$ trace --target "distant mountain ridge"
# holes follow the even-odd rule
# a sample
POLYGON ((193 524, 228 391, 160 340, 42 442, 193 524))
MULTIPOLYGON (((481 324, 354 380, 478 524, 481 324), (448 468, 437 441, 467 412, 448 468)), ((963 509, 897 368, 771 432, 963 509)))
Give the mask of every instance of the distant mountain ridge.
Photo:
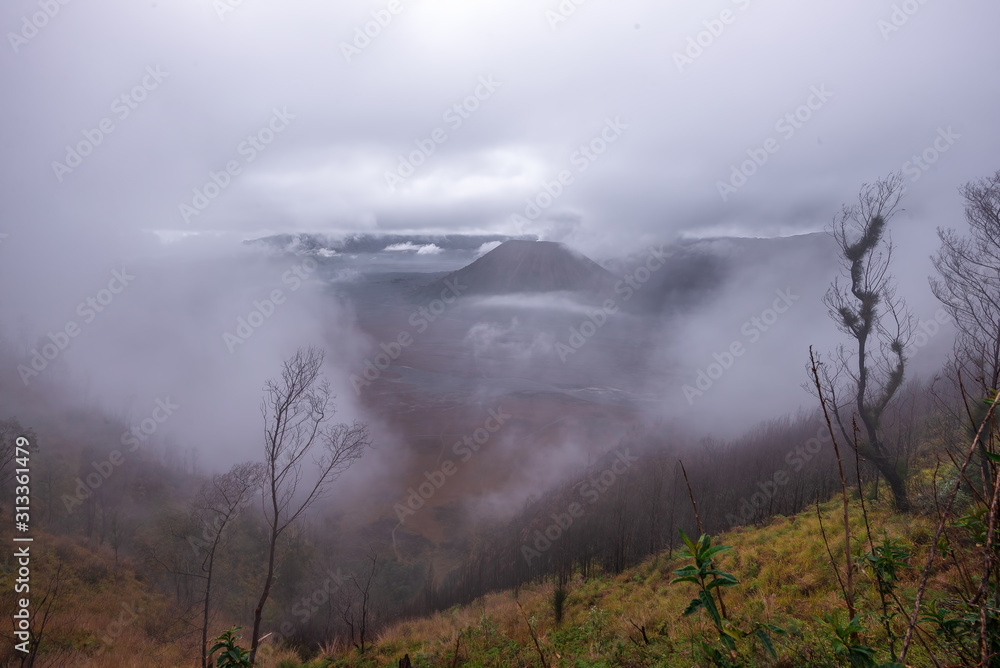
POLYGON ((534 235, 511 236, 505 235, 482 235, 448 234, 443 235, 353 234, 339 238, 323 234, 305 233, 282 234, 243 241, 248 245, 264 245, 283 250, 292 250, 300 252, 313 252, 323 250, 330 250, 340 253, 376 253, 384 251, 387 247, 408 244, 415 246, 434 245, 443 250, 460 251, 478 251, 484 244, 517 240, 534 241, 538 237, 534 235))
POLYGON ((587 257, 558 242, 540 241, 508 240, 465 267, 449 274, 443 279, 431 285, 428 289, 431 293, 446 280, 455 282, 465 287, 465 294, 492 295, 518 293, 533 293, 559 291, 588 292, 599 292, 614 284, 615 276, 587 257))

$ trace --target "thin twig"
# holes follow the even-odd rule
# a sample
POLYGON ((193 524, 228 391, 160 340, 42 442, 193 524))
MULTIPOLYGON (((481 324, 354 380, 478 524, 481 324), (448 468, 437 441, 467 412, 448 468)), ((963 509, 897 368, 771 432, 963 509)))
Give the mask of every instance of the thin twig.
POLYGON ((956 371, 961 395, 963 400, 963 404, 968 418, 971 425, 975 428, 975 420, 968 402, 968 397, 965 388, 961 370, 956 371))
POLYGON ((459 656, 459 644, 461 636, 461 632, 460 631, 456 638, 456 642, 455 653, 454 658, 452 664, 452 668, 457 668, 458 664, 459 656))
POLYGON ((548 664, 543 653, 536 635, 524 610, 519 601, 515 599, 515 601, 526 623, 530 635, 533 641, 540 658, 542 668, 548 668, 548 664))
MULTIPOLYGON (((962 472, 960 475, 961 479, 966 483, 977 502, 983 505, 988 505, 985 498, 975 487, 966 473, 962 472)), ((955 468, 959 469, 959 464, 954 458, 953 454, 945 447, 945 453, 949 458, 955 468)))
POLYGON ((992 500, 989 509, 989 522, 985 549, 983 574, 977 596, 980 600, 979 608, 980 640, 981 661, 983 666, 989 665, 990 655, 987 640, 987 607, 989 598, 988 590, 992 568, 994 545, 994 539, 997 527, 998 501, 1000 501, 1000 467, 998 470, 994 483, 992 500))
MULTIPOLYGON (((937 545, 960 486, 956 484, 949 496, 948 502, 941 517, 933 540, 931 544, 926 564, 922 573, 915 600, 913 609, 904 638, 899 661, 904 663, 912 636, 913 630, 916 625, 924 593, 935 554, 937 545)), ((990 420, 1000 398, 999 392, 990 405, 989 409, 973 440, 961 469, 960 473, 964 473, 976 451, 983 429, 990 420)))
POLYGON ((846 598, 846 589, 842 578, 826 536, 821 516, 818 495, 816 501, 816 509, 822 538, 827 550, 834 571, 839 583, 840 587, 846 598))
POLYGON ((698 508, 687 473, 682 461, 678 460, 680 465, 694 511, 695 517, 699 531, 699 534, 704 534, 704 531, 698 508))
MULTIPOLYGON (((929 658, 934 665, 940 667, 940 665, 935 658, 928 645, 925 641, 922 636, 928 636, 927 632, 922 630, 919 626, 915 629, 917 633, 916 638, 926 650, 929 658)), ((906 613, 902 603, 894 591, 889 591, 890 594, 895 602, 897 607, 902 615, 905 617, 906 613)), ((939 648, 944 649, 940 642, 932 636, 929 636, 939 648)))
POLYGON ((812 370, 819 397, 837 459, 842 488, 845 540, 846 572, 846 585, 845 596, 849 614, 852 620, 855 615, 854 608, 853 579, 850 546, 849 504, 847 490, 847 483, 843 470, 843 466, 839 449, 827 408, 818 374, 818 367, 813 352, 812 345, 809 350, 812 370))
MULTIPOLYGON (((629 623, 638 631, 640 632, 643 639, 645 645, 649 646, 649 640, 646 633, 646 629, 645 625, 640 626, 636 624, 633 620, 629 619, 629 623)), ((639 646, 637 642, 633 641, 637 646, 639 646)), ((631 634, 629 637, 631 638, 631 634)))
MULTIPOLYGON (((939 468, 941 463, 940 456, 938 455, 931 481, 935 510, 939 519, 943 517, 943 514, 939 504, 937 482, 939 468)), ((969 592, 971 594, 973 587, 971 580, 966 572, 962 567, 957 558, 955 550, 951 550, 949 553, 958 572, 969 592)), ((955 591, 965 604, 969 604, 968 597, 959 588, 955 591)), ((944 538, 948 538, 946 529, 944 538)))
MULTIPOLYGON (((692 504, 699 531, 699 535, 705 535, 697 505, 689 479, 682 461, 678 460, 680 464, 689 494, 690 499, 692 504)), ((728 615, 721 590, 720 588, 716 588, 716 593, 720 606, 723 617, 728 617, 728 615)))

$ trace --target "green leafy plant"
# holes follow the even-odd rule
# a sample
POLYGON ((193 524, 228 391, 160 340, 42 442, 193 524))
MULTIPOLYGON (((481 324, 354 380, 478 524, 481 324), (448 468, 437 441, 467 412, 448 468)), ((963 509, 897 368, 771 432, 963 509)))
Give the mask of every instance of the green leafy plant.
POLYGON ((875 650, 858 642, 857 638, 863 635, 866 630, 859 622, 859 614, 843 625, 839 612, 825 614, 822 618, 816 618, 827 625, 833 633, 832 644, 834 654, 847 660, 853 668, 906 668, 903 664, 895 662, 877 663, 875 650))
POLYGON ((727 652, 720 652, 718 648, 702 643, 702 648, 715 664, 724 668, 737 668, 743 664, 738 663, 737 641, 752 636, 757 638, 773 660, 777 657, 769 632, 785 635, 784 629, 773 625, 756 623, 748 633, 738 628, 721 611, 721 593, 714 591, 720 598, 720 606, 716 606, 713 590, 739 585, 737 578, 731 574, 714 567, 714 557, 722 552, 732 550, 731 546, 712 546, 710 537, 703 533, 695 543, 684 532, 679 530, 686 547, 678 554, 682 558, 691 558, 695 562, 674 571, 675 577, 670 584, 685 582, 698 586, 698 595, 689 603, 681 616, 689 616, 705 609, 719 634, 719 640, 727 652))
POLYGON ((886 595, 892 592, 899 580, 899 570, 911 568, 908 562, 912 554, 901 539, 889 537, 888 532, 884 531, 882 542, 874 544, 873 551, 861 555, 858 561, 861 568, 869 568, 876 574, 879 586, 886 595))
POLYGON ((857 555, 855 560, 860 570, 873 574, 881 603, 881 611, 876 615, 885 631, 892 656, 896 657, 896 636, 893 631, 892 621, 901 614, 894 608, 890 608, 889 601, 896 600, 896 587, 899 581, 899 572, 912 567, 908 563, 912 553, 901 539, 890 537, 884 529, 882 542, 874 543, 869 536, 872 551, 857 555))
POLYGON ((505 661, 510 661, 518 656, 521 649, 517 642, 507 636, 499 624, 484 611, 481 615, 478 624, 470 626, 466 632, 468 636, 470 647, 477 647, 483 654, 487 660, 489 665, 498 664, 505 661))
POLYGON ((596 606, 592 606, 589 610, 585 628, 586 634, 592 650, 599 654, 604 652, 606 640, 606 631, 607 621, 605 611, 596 606))
POLYGON ((984 506, 976 506, 969 510, 967 514, 955 520, 952 524, 956 527, 966 530, 975 542, 977 546, 985 545, 987 538, 988 531, 987 522, 987 514, 988 508, 984 506))
POLYGON ((243 626, 237 626, 224 632, 214 639, 215 643, 209 653, 209 660, 211 660, 217 651, 223 651, 215 661, 216 668, 250 668, 249 651, 242 648, 237 641, 241 639, 242 635, 236 635, 237 631, 241 630, 243 626))
POLYGON ((933 624, 939 637, 947 641, 964 647, 971 635, 972 629, 968 619, 958 615, 946 608, 942 608, 937 601, 933 601, 925 610, 920 622, 933 624))
MULTIPOLYGON (((961 601, 948 601, 942 606, 937 600, 926 607, 919 621, 933 625, 940 642, 946 643, 957 655, 970 664, 976 662, 978 649, 976 642, 981 632, 981 622, 978 608, 961 601)), ((994 656, 1000 656, 1000 610, 988 604, 986 610, 987 636, 991 639, 990 654, 994 656)))

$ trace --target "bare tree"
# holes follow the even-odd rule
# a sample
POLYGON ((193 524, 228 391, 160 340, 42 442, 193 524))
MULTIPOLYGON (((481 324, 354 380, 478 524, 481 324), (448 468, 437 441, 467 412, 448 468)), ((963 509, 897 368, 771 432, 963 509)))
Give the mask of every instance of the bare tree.
POLYGON ((264 513, 269 529, 268 564, 263 590, 255 610, 249 662, 254 663, 259 642, 262 615, 273 581, 278 537, 314 503, 328 491, 329 485, 358 459, 371 444, 366 424, 355 422, 351 425, 331 423, 336 411, 328 382, 320 374, 325 355, 316 347, 297 350, 294 356, 284 362, 280 379, 269 380, 265 387, 261 410, 264 420, 265 477, 264 486, 264 513), (307 455, 311 455, 313 468, 307 473, 302 469, 307 455))
POLYGON ((202 490, 194 513, 198 521, 204 528, 203 534, 207 541, 191 540, 193 548, 204 548, 204 558, 201 566, 205 583, 202 630, 201 657, 203 668, 208 666, 207 650, 211 589, 215 558, 226 527, 238 514, 263 484, 266 470, 262 462, 246 462, 235 466, 224 474, 217 474, 202 490))
POLYGON ((30 621, 30 639, 26 644, 27 652, 22 653, 20 657, 20 668, 33 668, 41 652, 42 643, 45 636, 46 627, 50 621, 50 617, 54 617, 53 607, 60 599, 60 586, 62 582, 61 574, 63 566, 63 562, 60 557, 57 562, 57 567, 55 573, 50 579, 44 594, 37 604, 34 614, 30 621))
POLYGON ((341 607, 341 615, 347 627, 351 642, 360 652, 364 653, 371 623, 372 611, 372 589, 376 581, 381 568, 378 562, 378 553, 371 547, 368 557, 370 564, 367 575, 360 579, 353 573, 349 575, 355 591, 348 593, 341 607))
MULTIPOLYGON (((937 230, 942 246, 933 260, 940 278, 931 278, 931 288, 955 322, 957 330, 952 366, 964 380, 966 397, 980 408, 980 414, 973 417, 972 431, 977 431, 976 419, 982 419, 985 412, 979 400, 1000 387, 1000 170, 990 177, 965 184, 961 190, 965 203, 965 216, 969 226, 969 236, 961 236, 953 229, 937 230)), ((987 438, 979 442, 983 483, 988 496, 992 493, 987 456, 987 438)))
POLYGON ((884 411, 903 383, 906 359, 905 349, 913 333, 913 318, 902 298, 897 295, 894 281, 889 272, 894 245, 886 235, 886 226, 896 211, 903 193, 903 183, 899 174, 893 174, 872 184, 863 184, 856 204, 845 205, 831 228, 847 277, 846 284, 837 277, 823 300, 840 330, 852 339, 850 349, 841 345, 834 356, 833 368, 823 365, 824 392, 829 396, 837 423, 844 438, 865 459, 871 462, 890 486, 897 510, 910 510, 905 481, 905 465, 883 440, 881 420, 884 411), (863 432, 857 442, 852 428, 853 414, 860 418, 863 432))
POLYGON ((128 518, 124 517, 117 507, 110 514, 109 544, 112 548, 114 556, 115 575, 116 581, 119 573, 119 552, 130 532, 131 527, 128 518))

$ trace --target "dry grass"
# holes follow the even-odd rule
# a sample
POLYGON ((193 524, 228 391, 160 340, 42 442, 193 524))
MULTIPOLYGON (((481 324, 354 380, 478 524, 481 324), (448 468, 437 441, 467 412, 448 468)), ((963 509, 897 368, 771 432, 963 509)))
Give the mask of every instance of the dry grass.
MULTIPOLYGON (((59 588, 45 632, 42 652, 35 664, 39 666, 87 666, 92 668, 191 665, 185 658, 193 655, 190 645, 176 641, 176 627, 169 621, 177 617, 165 598, 149 591, 147 586, 139 580, 129 562, 122 562, 116 567, 110 550, 96 546, 83 539, 47 535, 35 530, 31 553, 31 595, 33 604, 37 606, 53 582, 59 567, 59 588)), ((3 592, 1 600, 5 609, 13 609, 13 570, 4 569, 0 582, 3 592)), ((0 647, 0 664, 9 665, 20 660, 20 656, 10 645, 0 647)))
MULTIPOLYGON (((562 623, 556 626, 552 605, 554 586, 548 582, 522 587, 518 597, 531 622, 547 660, 552 666, 690 666, 701 661, 694 640, 714 637, 714 629, 702 614, 683 619, 680 614, 695 593, 689 584, 670 585, 672 571, 686 562, 663 554, 619 574, 571 580, 562 623), (651 644, 646 647, 633 624, 645 628, 651 644)), ((181 640, 182 627, 170 621, 180 617, 165 597, 151 592, 126 562, 116 570, 110 552, 81 540, 42 535, 33 552, 33 597, 38 601, 59 562, 63 563, 63 582, 39 666, 88 666, 95 668, 197 665, 197 639, 181 640)), ((717 567, 735 574, 741 585, 725 591, 732 622, 747 629, 754 622, 774 623, 790 630, 790 638, 777 643, 783 665, 833 665, 826 636, 815 617, 844 607, 813 509, 794 517, 775 517, 766 527, 736 529, 712 540, 735 548, 717 558, 717 567)), ((539 666, 539 661, 530 632, 511 592, 501 592, 426 617, 402 621, 381 631, 365 657, 343 643, 330 643, 307 666, 392 666, 407 652, 416 666, 452 666, 458 640, 460 666, 539 666)), ((904 540, 913 551, 912 564, 923 563, 932 529, 931 518, 893 515, 885 505, 869 508, 872 526, 904 540)), ((872 579, 858 573, 856 584, 869 646, 884 646, 884 631, 873 615, 879 604, 872 579)), ((842 559, 844 537, 839 503, 831 502, 821 507, 832 554, 842 559)), ((260 668, 285 668, 302 664, 296 652, 264 644, 259 655, 260 668)), ((932 576, 932 587, 939 593, 953 590, 958 576, 953 566, 942 562, 932 576)), ((0 582, 0 603, 13 606, 10 556, 0 582)), ((905 570, 898 590, 904 600, 912 600, 918 572, 905 570)), ((853 504, 851 520, 854 539, 866 538, 859 505, 853 504)), ((760 652, 747 645, 751 665, 769 665, 760 652)), ((9 665, 14 656, 9 648, 0 647, 0 664, 9 665)), ((920 649, 912 662, 921 666, 920 649)))
MULTIPOLYGON (((520 588, 519 600, 533 622, 547 660, 554 666, 692 666, 700 655, 691 638, 713 638, 714 629, 702 615, 683 619, 680 614, 695 593, 689 584, 670 585, 672 571, 685 563, 679 559, 669 560, 662 554, 620 574, 570 582, 563 621, 557 628, 552 609, 553 584, 543 583, 520 588), (645 628, 652 644, 647 648, 631 622, 645 628)), ((845 608, 820 532, 814 508, 795 517, 776 517, 766 527, 737 529, 712 540, 735 548, 717 558, 717 567, 731 572, 741 581, 739 586, 725 591, 732 621, 745 629, 755 622, 773 623, 793 631, 789 640, 776 642, 783 665, 835 665, 817 615, 845 608)), ((459 666, 537 666, 539 662, 531 638, 511 592, 490 594, 470 605, 457 607, 422 618, 400 622, 384 630, 365 658, 346 648, 311 666, 392 666, 406 652, 417 666, 451 665, 457 635, 462 634, 459 666)), ((927 518, 894 516, 886 505, 868 509, 872 526, 906 540, 915 553, 910 563, 921 563, 927 546, 921 543, 932 522, 927 518)), ((832 553, 843 561, 842 510, 839 501, 820 506, 832 553)), ((873 582, 863 574, 855 574, 859 608, 874 612, 879 606, 873 582)), ((870 646, 884 644, 883 632, 871 613, 863 616, 870 646)), ((853 539, 867 540, 860 506, 853 505, 851 519, 853 539)), ((899 588, 906 599, 916 584, 916 571, 906 571, 899 588)), ((944 583, 952 582, 955 574, 945 567, 937 575, 944 583)))

